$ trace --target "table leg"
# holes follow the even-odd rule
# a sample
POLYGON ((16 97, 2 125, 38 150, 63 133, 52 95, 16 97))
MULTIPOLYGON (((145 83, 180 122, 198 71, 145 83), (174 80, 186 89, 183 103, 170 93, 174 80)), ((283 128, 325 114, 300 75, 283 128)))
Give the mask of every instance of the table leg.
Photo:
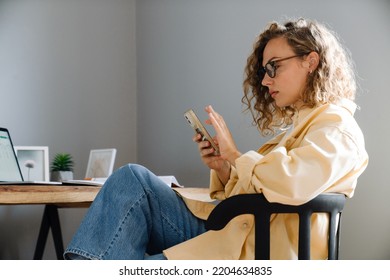
POLYGON ((63 259, 63 255, 64 249, 62 236, 59 218, 58 211, 58 207, 54 205, 46 205, 44 211, 38 238, 34 255, 34 260, 42 259, 50 227, 51 229, 57 257, 58 260, 63 259))

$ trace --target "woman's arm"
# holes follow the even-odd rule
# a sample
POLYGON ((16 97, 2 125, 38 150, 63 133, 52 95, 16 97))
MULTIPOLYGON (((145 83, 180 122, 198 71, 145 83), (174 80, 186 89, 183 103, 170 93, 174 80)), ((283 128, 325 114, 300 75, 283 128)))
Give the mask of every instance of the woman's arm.
POLYGON ((254 151, 246 153, 236 160, 237 181, 232 184, 228 183, 224 190, 227 197, 240 193, 246 193, 263 192, 269 201, 290 204, 300 204, 308 201, 323 192, 339 192, 351 196, 356 185, 356 181, 367 165, 367 155, 363 147, 359 147, 351 137, 336 127, 323 127, 308 131, 302 139, 297 139, 292 149, 282 146, 278 147, 269 153, 263 156, 254 151))

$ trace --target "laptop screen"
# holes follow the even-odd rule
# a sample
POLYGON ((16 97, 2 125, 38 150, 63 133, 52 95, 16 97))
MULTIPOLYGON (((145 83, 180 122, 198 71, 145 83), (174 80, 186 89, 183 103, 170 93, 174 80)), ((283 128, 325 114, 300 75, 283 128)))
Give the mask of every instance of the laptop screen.
POLYGON ((0 181, 23 181, 23 180, 18 163, 13 147, 11 139, 8 130, 0 127, 0 181))

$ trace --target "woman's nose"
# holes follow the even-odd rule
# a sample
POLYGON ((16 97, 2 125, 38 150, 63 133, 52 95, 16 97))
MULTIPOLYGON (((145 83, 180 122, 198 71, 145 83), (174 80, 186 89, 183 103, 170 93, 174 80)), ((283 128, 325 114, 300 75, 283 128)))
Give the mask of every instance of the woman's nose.
POLYGON ((263 86, 267 86, 271 84, 273 81, 273 79, 269 77, 270 76, 266 73, 265 73, 263 78, 262 80, 262 84, 263 86))

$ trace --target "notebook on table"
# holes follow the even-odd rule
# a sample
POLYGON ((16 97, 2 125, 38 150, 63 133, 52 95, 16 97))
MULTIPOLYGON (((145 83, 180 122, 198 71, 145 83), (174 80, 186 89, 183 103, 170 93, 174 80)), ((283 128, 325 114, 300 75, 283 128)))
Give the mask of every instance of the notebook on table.
POLYGON ((22 174, 16 154, 14 148, 8 129, 0 127, 0 185, 57 185, 61 185, 61 182, 43 181, 25 181, 22 174))

